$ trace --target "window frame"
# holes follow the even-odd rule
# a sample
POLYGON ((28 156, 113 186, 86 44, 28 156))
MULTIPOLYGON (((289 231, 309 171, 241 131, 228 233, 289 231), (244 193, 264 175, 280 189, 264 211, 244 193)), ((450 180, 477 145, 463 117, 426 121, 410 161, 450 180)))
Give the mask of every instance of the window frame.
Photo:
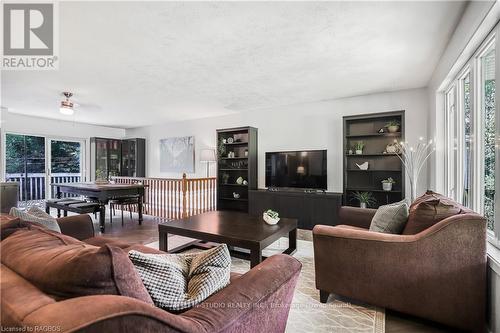
MULTIPOLYGON (((464 131, 464 105, 463 80, 470 72, 470 102, 472 123, 471 144, 471 195, 469 203, 470 208, 482 214, 484 213, 484 169, 484 130, 482 121, 484 116, 481 78, 481 57, 489 50, 491 46, 495 44, 495 76, 500 76, 500 26, 496 26, 484 40, 472 56, 444 90, 445 130, 445 167, 445 184, 448 195, 458 202, 462 202, 464 186, 464 154, 465 150, 464 131), (456 127, 457 151, 457 164, 455 165, 451 151, 453 149, 452 126, 456 127), (454 91, 454 115, 449 114, 449 91, 454 91)), ((494 230, 487 229, 487 238, 489 243, 500 248, 500 176, 495 181, 495 195, 494 199, 495 217, 494 230)), ((500 175, 500 96, 495 96, 496 147, 495 152, 495 175, 500 175)), ((495 83, 495 92, 499 92, 500 83, 496 78, 495 83)))

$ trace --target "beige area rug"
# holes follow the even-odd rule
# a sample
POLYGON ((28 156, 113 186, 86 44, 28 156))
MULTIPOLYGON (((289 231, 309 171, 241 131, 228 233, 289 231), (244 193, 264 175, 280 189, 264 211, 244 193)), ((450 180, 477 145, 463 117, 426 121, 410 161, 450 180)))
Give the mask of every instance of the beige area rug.
MULTIPOLYGON (((297 251, 293 256, 302 263, 302 268, 292 303, 286 329, 286 333, 309 333, 313 332, 346 333, 350 332, 371 333, 385 333, 385 313, 383 309, 359 304, 353 304, 346 300, 342 300, 331 295, 326 304, 319 303, 319 293, 315 286, 313 251, 312 241, 297 240, 297 251)), ((288 247, 288 239, 282 238, 262 252, 266 257, 282 251, 288 247)), ((231 270, 238 273, 244 273, 250 269, 248 260, 233 258, 231 270)), ((192 239, 178 236, 169 236, 169 247, 174 248, 192 239)), ((158 242, 146 245, 158 249, 158 242)))

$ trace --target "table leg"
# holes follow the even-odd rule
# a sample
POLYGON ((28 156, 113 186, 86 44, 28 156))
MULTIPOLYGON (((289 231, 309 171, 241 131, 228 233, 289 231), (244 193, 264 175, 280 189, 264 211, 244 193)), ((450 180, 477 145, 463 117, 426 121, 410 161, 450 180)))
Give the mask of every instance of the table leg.
POLYGON ((99 225, 101 233, 104 233, 105 231, 105 215, 106 209, 105 204, 104 202, 100 202, 99 211, 99 225))
POLYGON ((139 225, 141 225, 143 220, 143 204, 144 194, 140 195, 138 205, 138 211, 139 221, 139 225))
MULTIPOLYGON (((57 199, 61 199, 62 196, 61 191, 59 186, 57 186, 56 189, 56 197, 57 199)), ((57 209, 57 217, 60 218, 61 216, 61 210, 59 209, 57 209)))
POLYGON ((254 248, 250 249, 250 268, 252 268, 262 262, 262 252, 260 248, 260 247, 258 248, 254 248))
POLYGON ((295 251, 297 248, 297 229, 293 229, 293 230, 289 232, 289 247, 290 251, 296 252, 295 251))
POLYGON ((291 255, 295 253, 297 249, 297 229, 296 229, 289 231, 289 244, 288 248, 284 251, 283 250, 283 254, 286 254, 291 255))
POLYGON ((159 235, 159 250, 166 252, 168 251, 168 233, 164 232, 160 232, 159 235))

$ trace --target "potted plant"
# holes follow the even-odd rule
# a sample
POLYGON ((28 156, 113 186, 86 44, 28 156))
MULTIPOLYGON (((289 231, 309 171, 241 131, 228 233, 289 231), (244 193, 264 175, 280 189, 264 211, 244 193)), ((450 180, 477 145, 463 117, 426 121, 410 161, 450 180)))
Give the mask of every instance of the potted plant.
POLYGON ((355 191, 353 195, 353 199, 358 200, 361 208, 367 208, 368 206, 372 206, 376 204, 376 200, 371 192, 363 192, 355 191))
POLYGON ((354 145, 355 153, 355 154, 359 155, 363 154, 363 150, 365 146, 365 143, 363 141, 359 141, 354 145))
POLYGON ((383 188, 384 191, 391 191, 392 189, 393 184, 397 183, 392 179, 394 178, 390 177, 381 181, 383 188))
POLYGON ((270 225, 273 225, 278 223, 280 219, 279 216, 278 212, 277 212, 270 209, 263 213, 263 218, 266 223, 270 225))
POLYGON ((399 121, 394 119, 386 123, 385 127, 387 128, 390 133, 394 133, 399 131, 400 126, 400 122, 399 121))

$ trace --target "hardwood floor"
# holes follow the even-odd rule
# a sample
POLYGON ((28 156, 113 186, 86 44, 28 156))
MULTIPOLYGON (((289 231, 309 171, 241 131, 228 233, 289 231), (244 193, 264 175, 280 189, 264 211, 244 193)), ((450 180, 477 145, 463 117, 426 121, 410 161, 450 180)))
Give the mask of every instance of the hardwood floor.
MULTIPOLYGON (((109 219, 109 209, 106 220, 106 232, 101 236, 115 238, 128 242, 133 242, 146 244, 158 241, 158 223, 161 219, 145 215, 142 225, 139 225, 137 221, 137 214, 133 214, 131 221, 128 213, 124 213, 124 226, 121 225, 121 215, 118 209, 111 225, 109 219)), ((457 332, 457 330, 444 327, 440 325, 409 316, 386 309, 386 333, 446 333, 457 332)), ((312 236, 310 231, 304 230, 299 230, 298 235, 298 239, 312 241, 312 236)), ((99 230, 97 220, 93 218, 95 230, 99 230)))

